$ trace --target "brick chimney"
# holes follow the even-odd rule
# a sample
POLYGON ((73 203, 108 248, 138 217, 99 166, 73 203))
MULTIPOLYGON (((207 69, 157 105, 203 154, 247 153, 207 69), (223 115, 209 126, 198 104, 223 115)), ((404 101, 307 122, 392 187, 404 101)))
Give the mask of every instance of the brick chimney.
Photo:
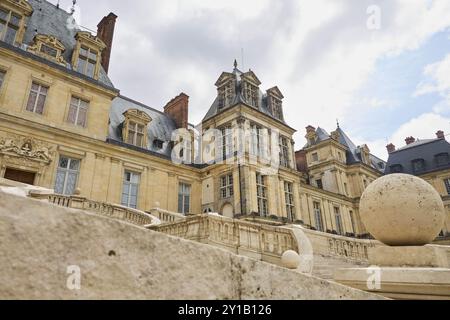
POLYGON ((436 133, 437 139, 445 139, 445 133, 441 130, 440 130, 436 133))
POLYGON ((105 71, 108 73, 110 61, 114 33, 117 16, 111 12, 110 14, 102 19, 98 25, 97 36, 106 44, 106 48, 102 51, 102 61, 101 63, 105 71))
POLYGON ((413 137, 409 137, 405 139, 406 144, 409 145, 415 142, 417 140, 413 137))
POLYGON ((308 168, 307 162, 306 151, 302 150, 295 152, 296 164, 297 169, 298 171, 306 173, 308 168))
POLYGON ((387 150, 389 154, 392 153, 396 151, 396 146, 394 144, 390 143, 390 144, 386 146, 387 150))
POLYGON ((169 102, 164 108, 164 113, 171 117, 175 121, 177 128, 188 128, 188 113, 189 97, 184 93, 182 93, 176 97, 169 102))
POLYGON ((316 132, 316 128, 310 125, 307 127, 306 128, 307 133, 314 133, 316 132))

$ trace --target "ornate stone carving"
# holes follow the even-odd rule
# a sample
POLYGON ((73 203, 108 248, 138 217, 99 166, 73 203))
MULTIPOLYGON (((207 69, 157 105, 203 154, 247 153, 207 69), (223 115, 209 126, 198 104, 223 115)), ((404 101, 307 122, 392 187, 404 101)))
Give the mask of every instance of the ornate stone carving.
POLYGON ((55 37, 50 35, 37 34, 33 40, 33 44, 28 47, 27 51, 51 60, 57 63, 63 65, 67 65, 62 54, 65 50, 65 46, 55 37), (48 52, 48 50, 52 50, 52 53, 48 52), (44 48, 48 48, 47 52, 44 48))
POLYGON ((54 157, 54 153, 48 145, 43 142, 37 140, 32 138, 16 136, 8 136, 10 137, 0 138, 0 154, 11 157, 17 157, 29 160, 40 162, 45 164, 49 164, 53 161, 54 157))

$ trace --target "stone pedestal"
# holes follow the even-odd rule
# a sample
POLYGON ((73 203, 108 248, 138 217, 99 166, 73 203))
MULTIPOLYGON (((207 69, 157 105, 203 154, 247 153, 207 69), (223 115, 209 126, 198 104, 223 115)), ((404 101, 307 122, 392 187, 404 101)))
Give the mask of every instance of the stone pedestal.
POLYGON ((420 268, 398 267, 382 267, 380 268, 362 268, 340 269, 335 272, 335 281, 339 283, 353 288, 378 294, 391 299, 424 300, 450 300, 450 269, 446 268, 420 268), (377 288, 376 279, 379 276, 379 285, 377 288), (374 274, 379 271, 379 275, 374 274))

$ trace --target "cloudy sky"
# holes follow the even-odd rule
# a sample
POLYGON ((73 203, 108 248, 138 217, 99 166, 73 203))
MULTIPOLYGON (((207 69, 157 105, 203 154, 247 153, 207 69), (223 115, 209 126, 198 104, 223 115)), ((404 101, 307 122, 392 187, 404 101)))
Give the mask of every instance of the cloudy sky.
MULTIPOLYGON (((222 71, 231 71, 234 59, 238 59, 240 70, 252 69, 263 83, 261 89, 265 90, 277 84, 285 96, 284 111, 288 124, 297 129, 296 146, 299 150, 304 144, 305 127, 309 124, 322 127, 330 132, 336 128, 336 119, 357 144, 367 143, 373 153, 383 158, 388 158, 385 147, 388 141, 402 147, 405 137, 412 136, 422 139, 433 138, 438 128, 450 134, 450 0, 229 0, 225 1, 201 0, 128 0, 78 0, 80 25, 94 30, 102 17, 112 11, 119 16, 116 28, 110 71, 110 77, 123 94, 158 109, 181 91, 190 95, 190 122, 198 125, 217 95, 214 84, 222 71)), ((62 8, 69 8, 72 0, 60 0, 62 8)))

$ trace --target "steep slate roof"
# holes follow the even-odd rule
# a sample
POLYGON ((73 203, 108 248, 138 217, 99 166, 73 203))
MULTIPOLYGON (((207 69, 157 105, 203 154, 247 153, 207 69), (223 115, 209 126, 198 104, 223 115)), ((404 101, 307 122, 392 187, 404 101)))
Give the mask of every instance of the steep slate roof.
POLYGON ((171 136, 173 131, 177 129, 174 121, 167 115, 159 111, 145 105, 123 96, 119 96, 113 100, 110 112, 110 117, 109 134, 108 139, 109 141, 123 143, 122 134, 122 126, 125 119, 123 113, 131 109, 137 109, 146 112, 152 119, 148 126, 148 145, 146 150, 170 159, 171 151, 171 136), (154 148, 153 142, 157 139, 163 142, 163 149, 158 149, 154 148))
MULTIPOLYGON (((235 67, 231 74, 235 77, 235 83, 236 87, 235 90, 236 94, 234 96, 233 101, 229 105, 219 109, 219 99, 218 95, 202 121, 205 121, 217 115, 222 112, 239 104, 249 105, 252 108, 254 108, 247 103, 242 93, 241 82, 241 76, 245 73, 235 67)), ((259 91, 259 97, 258 110, 264 114, 286 125, 286 122, 277 118, 272 114, 271 109, 268 105, 267 95, 260 90, 259 91)))
MULTIPOLYGON (((58 8, 50 2, 43 0, 28 0, 29 4, 33 7, 33 14, 28 18, 26 31, 24 37, 22 49, 26 50, 27 46, 32 44, 34 36, 37 34, 52 35, 62 42, 66 49, 63 55, 67 64, 66 68, 79 74, 75 69, 74 71, 71 64, 72 56, 76 43, 75 35, 78 31, 82 31, 84 30, 73 28, 75 29, 68 28, 68 22, 72 18, 70 14, 64 10, 58 8)), ((100 70, 98 82, 105 86, 114 88, 113 84, 104 70, 100 65, 100 70)), ((52 62, 44 59, 39 59, 49 63, 52 64, 52 62)), ((90 79, 94 81, 98 80, 90 79)))
MULTIPOLYGON (((350 165, 360 163, 362 164, 360 147, 356 146, 346 133, 339 127, 335 130, 339 133, 339 143, 347 148, 346 152, 347 164, 350 165)), ((327 131, 320 127, 316 128, 316 140, 312 146, 309 142, 305 147, 306 148, 316 145, 324 141, 331 140, 332 138, 330 134, 327 131)), ((384 172, 386 166, 386 162, 370 153, 371 167, 381 172, 384 172), (382 164, 382 167, 379 165, 382 164)))
POLYGON ((397 165, 401 165, 403 169, 402 173, 417 175, 425 174, 426 173, 450 168, 450 162, 445 165, 438 166, 435 156, 441 154, 446 154, 450 155, 450 144, 444 139, 429 139, 427 140, 420 140, 395 151, 390 153, 386 171, 385 174, 392 174, 391 167, 397 165), (422 159, 423 159, 425 164, 425 170, 421 172, 414 172, 412 161, 422 159))

